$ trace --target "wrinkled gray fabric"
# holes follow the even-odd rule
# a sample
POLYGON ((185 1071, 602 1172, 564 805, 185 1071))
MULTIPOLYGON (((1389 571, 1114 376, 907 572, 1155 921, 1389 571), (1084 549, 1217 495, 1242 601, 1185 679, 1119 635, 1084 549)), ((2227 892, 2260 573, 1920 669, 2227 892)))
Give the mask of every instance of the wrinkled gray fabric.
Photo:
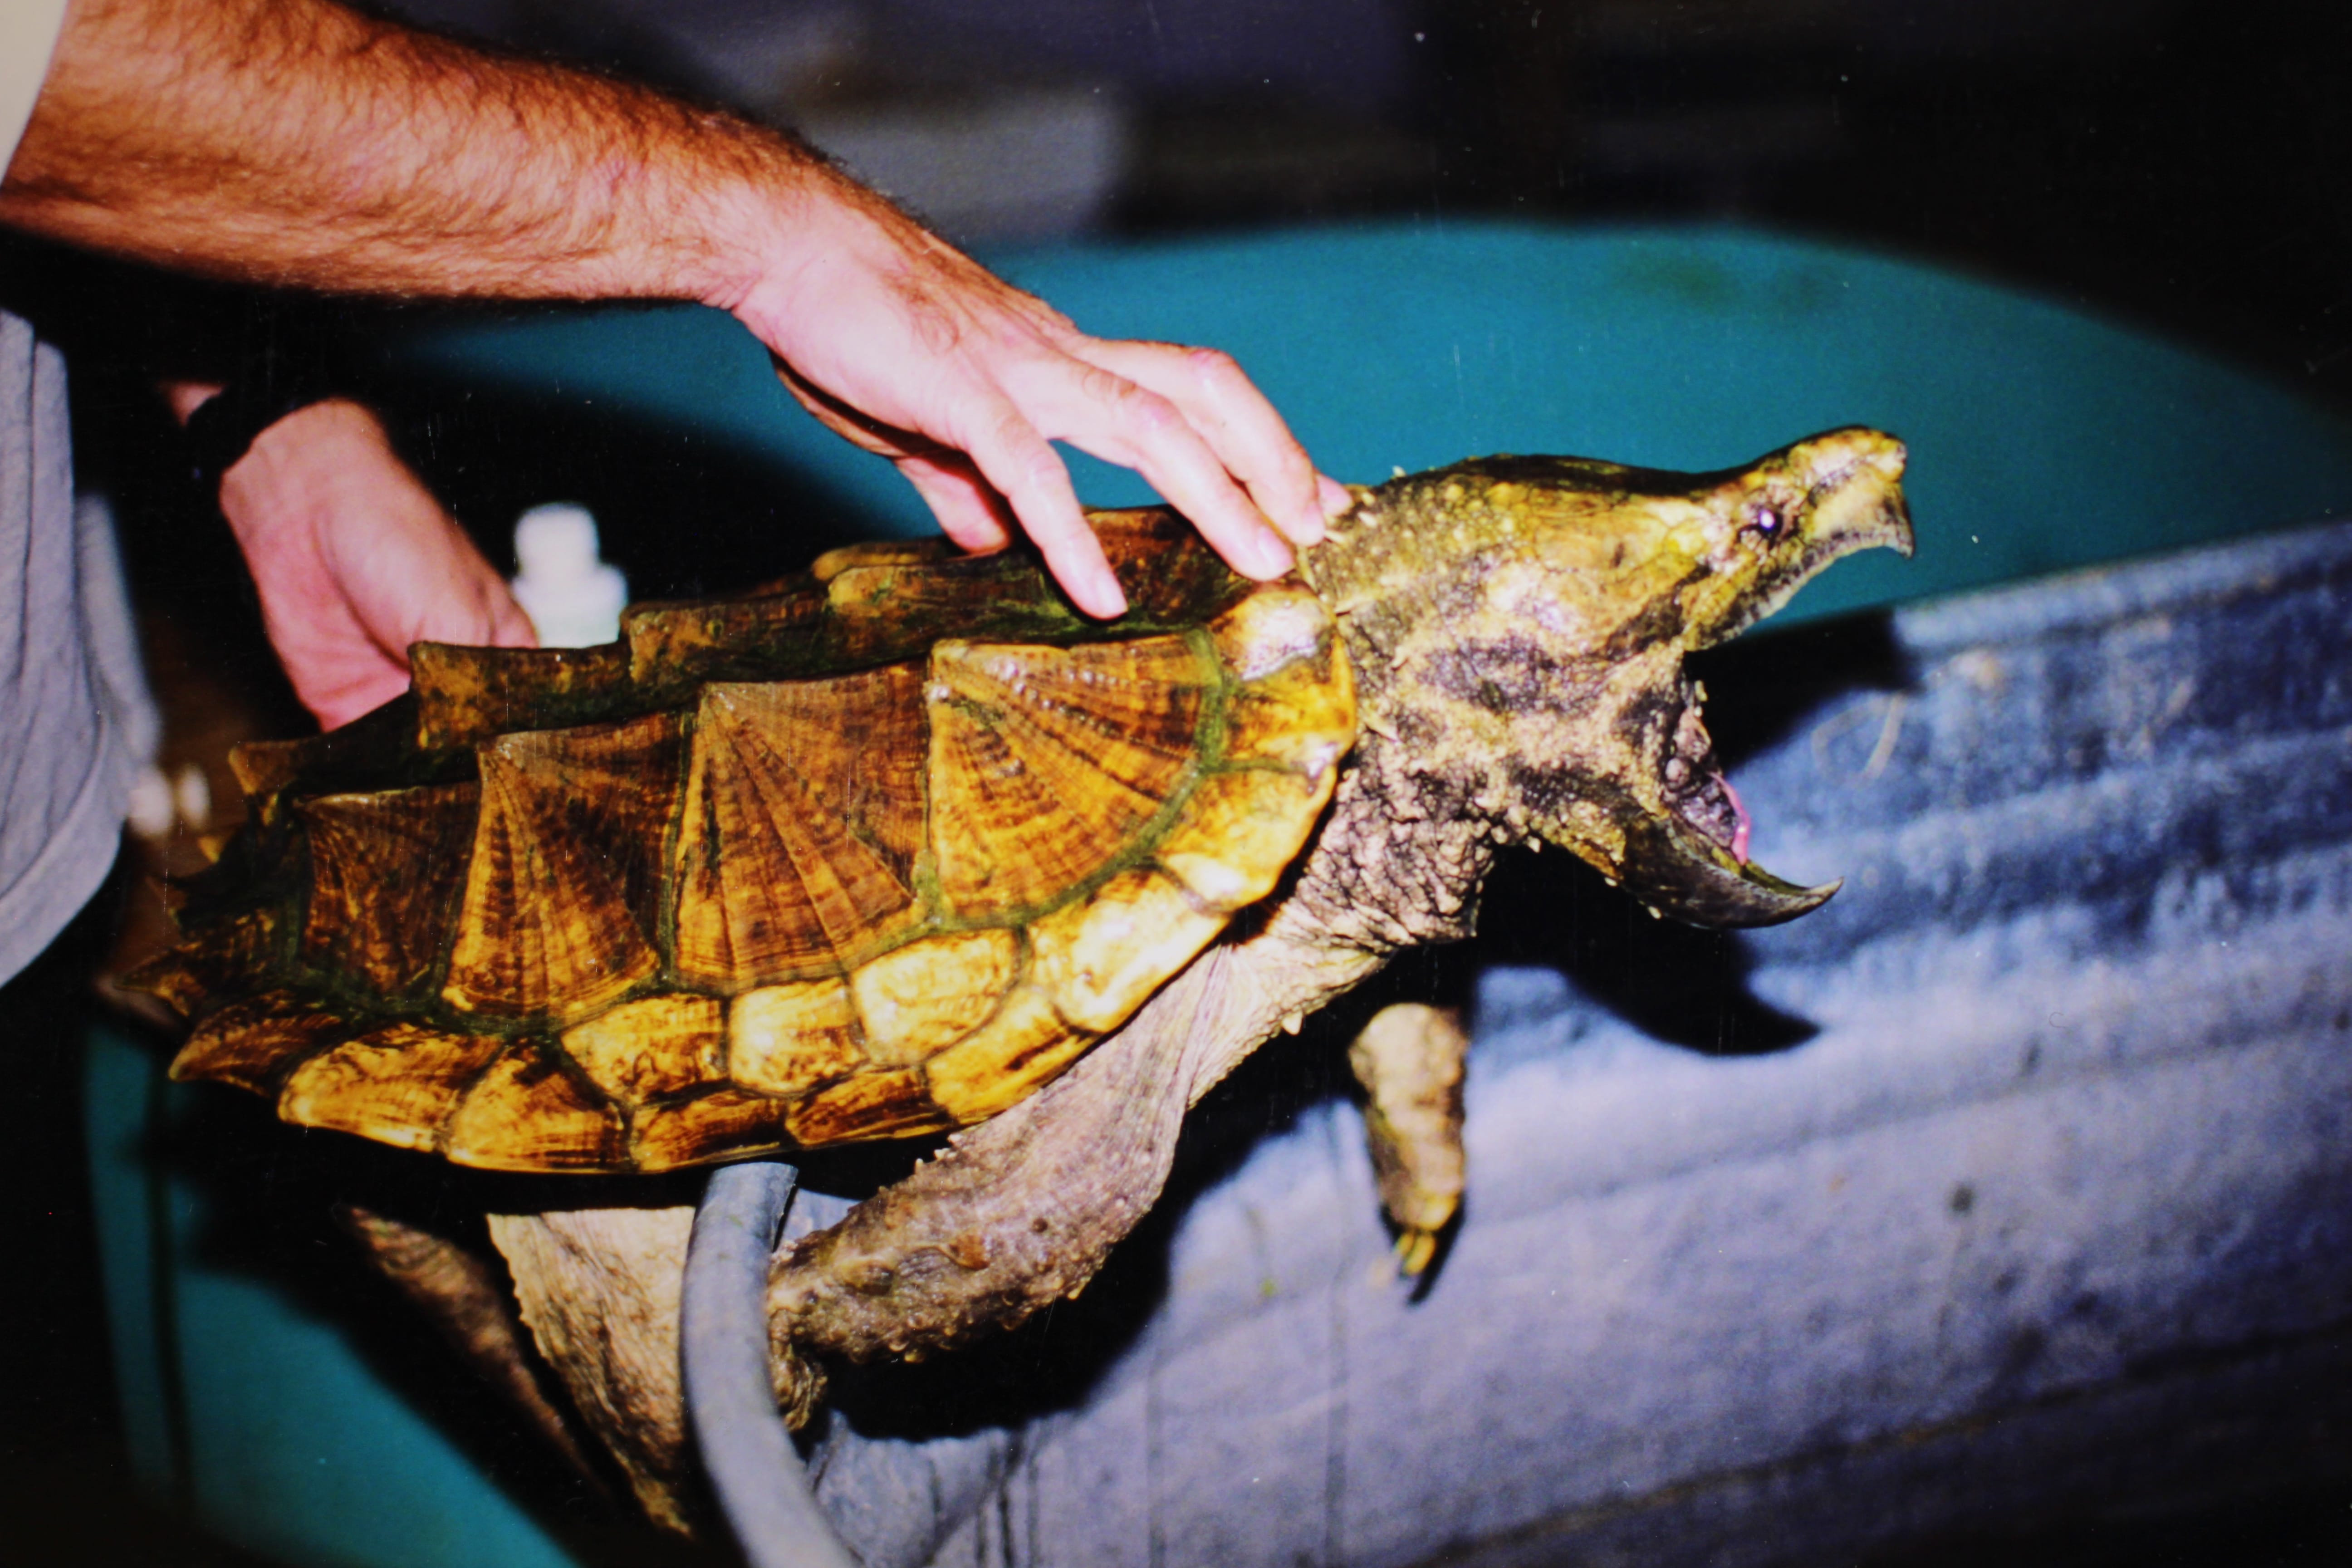
POLYGON ((112 862, 132 780, 154 745, 156 722, 144 689, 106 507, 96 498, 74 499, 63 357, 15 316, 0 313, 0 980, 13 974, 37 955, 98 888, 112 862))
POLYGON ((6 171, 36 104, 64 17, 67 0, 9 0, 0 6, 0 173, 6 171))

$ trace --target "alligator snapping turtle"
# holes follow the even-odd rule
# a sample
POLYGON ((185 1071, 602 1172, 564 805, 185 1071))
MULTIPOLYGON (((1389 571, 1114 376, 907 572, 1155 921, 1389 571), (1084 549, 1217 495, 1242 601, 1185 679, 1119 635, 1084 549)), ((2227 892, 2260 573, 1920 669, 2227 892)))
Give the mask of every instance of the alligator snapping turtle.
MULTIPOLYGON (((411 694, 332 734, 241 752, 249 826, 183 898, 184 942, 146 978, 196 1022, 172 1070, 268 1094, 284 1118, 504 1170, 634 1172, 985 1124, 779 1261, 771 1293, 778 1342, 858 1356, 943 1347, 1076 1289, 1156 1195, 1183 1109, 1255 1046, 1414 943, 1465 936, 1496 849, 1549 841, 1595 866, 1655 910, 1709 927, 1773 923, 1813 909, 1835 889, 1788 885, 1748 861, 1747 818, 1717 767, 1682 658, 1767 615, 1829 561, 1868 545, 1910 549, 1895 440, 1856 428, 1810 438, 1740 470, 1684 476, 1571 458, 1495 457, 1364 489, 1289 580, 1261 585, 1234 576, 1164 510, 1093 516, 1133 608, 1108 625, 1078 618, 1025 554, 958 558, 930 544, 853 547, 772 593, 634 608, 618 643, 578 651, 416 647, 411 694)), ((1382 1192, 1412 1270, 1459 1195, 1460 1030, 1423 1008, 1385 1013, 1358 1043, 1382 1192)))

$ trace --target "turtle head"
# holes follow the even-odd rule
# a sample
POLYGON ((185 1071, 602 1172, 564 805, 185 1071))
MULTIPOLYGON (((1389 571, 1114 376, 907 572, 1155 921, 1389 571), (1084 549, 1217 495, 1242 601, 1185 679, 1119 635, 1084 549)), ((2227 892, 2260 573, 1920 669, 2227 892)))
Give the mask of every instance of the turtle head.
POLYGON ((1662 913, 1716 927, 1773 924, 1818 907, 1837 887, 1801 888, 1775 878, 1748 859, 1748 819, 1715 758, 1684 656, 1727 638, 1776 609, 1832 560, 1878 544, 1909 553, 1912 537, 1900 487, 1905 448, 1890 436, 1856 427, 1814 437, 1735 470, 1684 475, 1564 458, 1487 458, 1357 491, 1358 505, 1302 563, 1309 581, 1342 619, 1360 670, 1365 729, 1402 767, 1451 782, 1444 794, 1512 838, 1538 838, 1570 849, 1662 913))

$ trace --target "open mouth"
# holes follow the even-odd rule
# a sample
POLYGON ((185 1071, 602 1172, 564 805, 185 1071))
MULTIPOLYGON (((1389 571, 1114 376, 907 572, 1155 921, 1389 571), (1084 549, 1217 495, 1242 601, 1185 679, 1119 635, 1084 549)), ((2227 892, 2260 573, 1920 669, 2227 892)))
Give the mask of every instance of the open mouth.
POLYGON ((1701 927, 1719 929, 1778 924, 1817 907, 1837 890, 1835 882, 1810 888, 1784 881, 1749 859, 1750 818, 1718 763, 1699 712, 1702 690, 1690 682, 1658 765, 1664 811, 1637 811, 1626 823, 1622 883, 1654 910, 1701 927))
POLYGON ((1711 741, 1702 721, 1696 692, 1678 717, 1660 773, 1667 805, 1685 825, 1744 865, 1748 862, 1751 824, 1748 813, 1714 757, 1711 741))

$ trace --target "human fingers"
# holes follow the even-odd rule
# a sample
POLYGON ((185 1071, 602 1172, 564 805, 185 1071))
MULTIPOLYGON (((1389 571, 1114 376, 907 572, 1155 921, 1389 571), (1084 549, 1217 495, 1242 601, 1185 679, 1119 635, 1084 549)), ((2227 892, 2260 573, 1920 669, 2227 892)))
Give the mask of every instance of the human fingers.
POLYGON ((1294 564, 1290 549, 1229 472, 1226 466, 1173 401, 1108 370, 1072 359, 1063 364, 1083 367, 1075 374, 1030 378, 1030 405, 1050 433, 1101 458, 1134 468, 1195 526, 1203 538, 1241 574, 1262 580, 1281 575, 1294 564))
POLYGON ((529 646, 537 640, 531 623, 503 578, 457 521, 392 449, 373 421, 319 456, 335 464, 315 492, 309 521, 334 592, 347 604, 367 635, 404 667, 408 647, 417 641, 434 641, 472 646, 529 646))
POLYGON ((1002 494, 1024 531, 1039 550, 1050 573, 1083 613, 1108 620, 1124 612, 1127 600, 1093 531, 1085 520, 1061 458, 1036 426, 1003 395, 975 386, 967 398, 971 424, 956 442, 969 455, 980 477, 1002 494))
POLYGON ((871 452, 889 458, 927 504, 946 534, 962 548, 980 553, 1002 548, 1010 542, 1013 520, 1002 496, 982 478, 969 458, 949 447, 873 418, 809 382, 778 356, 772 355, 778 378, 803 407, 837 435, 871 452))
POLYGON ((455 522, 444 517, 446 531, 409 542, 416 558, 401 568, 404 579, 396 597, 362 599, 370 632, 394 650, 404 668, 408 647, 419 640, 479 647, 534 647, 538 640, 535 625, 515 599, 509 584, 455 522))
POLYGON ((915 434, 870 415, 809 380, 772 349, 770 357, 776 377, 802 407, 835 434, 868 451, 898 461, 933 446, 915 434))
MULTIPOLYGON (((1078 508, 1066 472, 1047 438, 1066 438, 1097 455, 1140 469, 1236 567, 1256 577, 1276 575, 1291 564, 1286 546, 1172 401, 1066 353, 1064 345, 1082 340, 1067 320, 887 212, 867 225, 851 224, 814 261, 776 278, 731 307, 777 358, 788 389, 827 426, 866 448, 902 461, 960 448, 1044 554, 1048 567, 1082 610, 1108 616, 1124 607, 1124 597, 1078 508)), ((973 524, 972 491, 933 483, 929 496, 945 497, 951 530, 973 524)), ((937 473, 919 467, 907 470, 920 490, 937 473)))
POLYGON ((934 454, 915 454, 898 459, 897 467, 929 507, 950 539, 967 551, 983 554, 1008 545, 1015 521, 1002 496, 963 456, 943 451, 934 454))
POLYGON ((381 493, 372 498, 352 497, 355 504, 322 523, 320 546, 334 606, 321 616, 327 626, 348 620, 354 631, 331 657, 314 643, 310 665, 296 684, 323 725, 331 728, 399 695, 409 685, 408 649, 425 641, 468 646, 533 647, 538 640, 535 627, 504 580, 457 523, 417 487, 423 504, 369 505, 400 498, 381 493))
POLYGON ((1277 411, 1232 356, 1219 350, 1158 342, 1081 339, 1068 346, 1071 353, 1171 400, 1269 521, 1296 545, 1319 542, 1328 510, 1314 466, 1277 411))

